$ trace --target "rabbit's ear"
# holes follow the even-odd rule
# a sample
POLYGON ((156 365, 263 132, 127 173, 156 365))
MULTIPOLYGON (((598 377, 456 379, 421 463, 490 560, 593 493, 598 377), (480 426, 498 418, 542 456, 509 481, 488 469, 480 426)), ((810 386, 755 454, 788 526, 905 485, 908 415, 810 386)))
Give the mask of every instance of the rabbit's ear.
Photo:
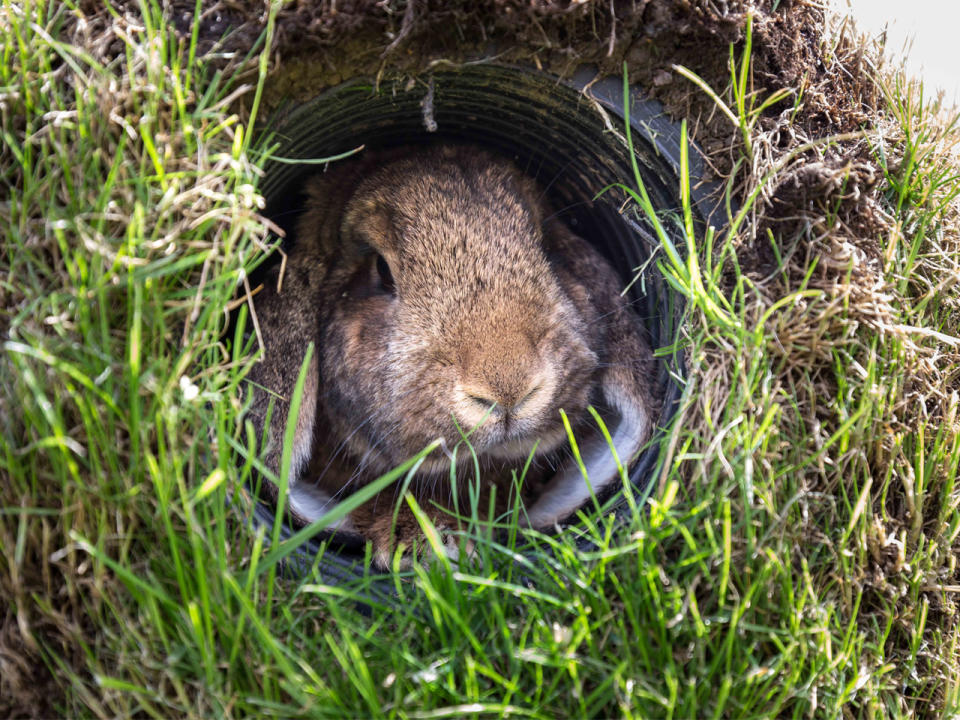
POLYGON ((364 178, 368 165, 373 161, 370 157, 356 163, 332 166, 325 171, 309 179, 305 186, 305 212, 298 224, 298 236, 297 244, 304 246, 301 252, 317 253, 322 257, 330 257, 343 250, 341 234, 344 211, 364 178))
POLYGON ((371 251, 381 254, 390 261, 396 256, 398 234, 392 205, 378 192, 372 192, 361 199, 357 199, 350 204, 344 217, 340 235, 346 251, 352 254, 361 254, 371 251))
POLYGON ((522 206, 530 216, 530 221, 534 228, 541 228, 546 219, 544 209, 548 207, 544 197, 544 191, 540 189, 533 179, 523 174, 519 170, 513 169, 516 185, 522 200, 522 206))
POLYGON ((252 367, 248 377, 254 398, 249 417, 259 438, 266 433, 267 445, 264 460, 270 471, 279 472, 283 451, 284 431, 301 366, 311 341, 316 345, 309 363, 294 434, 289 481, 291 487, 305 468, 309 458, 315 421, 319 388, 318 352, 319 344, 317 315, 313 310, 318 304, 317 290, 309 284, 310 268, 304 269, 302 255, 292 255, 281 292, 273 283, 265 284, 263 291, 253 300, 264 345, 262 359, 252 367), (268 431, 266 427, 271 403, 273 410, 268 431))

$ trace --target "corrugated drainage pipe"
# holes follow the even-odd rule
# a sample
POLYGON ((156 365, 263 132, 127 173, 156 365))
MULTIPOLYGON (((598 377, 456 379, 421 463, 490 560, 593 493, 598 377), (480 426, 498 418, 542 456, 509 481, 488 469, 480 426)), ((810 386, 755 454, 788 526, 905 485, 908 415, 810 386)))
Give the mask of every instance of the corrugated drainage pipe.
MULTIPOLYGON (((623 82, 614 77, 594 83, 595 71, 586 67, 566 81, 538 71, 492 64, 478 64, 408 79, 354 80, 329 90, 313 100, 288 111, 276 132, 277 156, 287 161, 268 163, 262 188, 267 204, 266 214, 288 232, 289 243, 303 199, 297 194, 305 176, 318 172, 317 165, 288 162, 292 159, 316 159, 337 155, 362 145, 372 149, 449 140, 478 144, 512 158, 547 189, 552 206, 575 231, 595 245, 620 272, 625 285, 644 267, 642 278, 630 285, 629 298, 648 329, 653 348, 675 346, 684 300, 665 282, 651 259, 660 245, 650 226, 622 191, 612 190, 596 198, 599 191, 617 182, 634 186, 632 165, 624 132, 623 82)), ((640 90, 630 88, 629 95, 633 147, 647 192, 665 226, 676 232, 675 243, 683 247, 675 217, 679 214, 680 125, 667 117, 658 103, 645 98, 640 90)), ((677 348, 660 359, 656 381, 666 397, 659 425, 667 426, 676 412, 685 368, 681 351, 677 348)), ((320 572, 329 583, 345 582, 362 574, 362 548, 329 546, 319 563, 320 572)), ((714 222, 713 187, 699 182, 703 165, 698 152, 690 150, 692 197, 698 223, 714 222)), ((645 498, 659 469, 660 443, 654 443, 633 463, 629 474, 637 495, 645 498)), ((320 535, 288 557, 287 571, 297 575, 312 564, 324 538, 320 535)), ((257 507, 257 520, 272 526, 276 510, 262 504, 257 507)), ((393 583, 385 580, 379 591, 391 595, 393 583)), ((280 537, 289 537, 295 529, 283 526, 280 537)))

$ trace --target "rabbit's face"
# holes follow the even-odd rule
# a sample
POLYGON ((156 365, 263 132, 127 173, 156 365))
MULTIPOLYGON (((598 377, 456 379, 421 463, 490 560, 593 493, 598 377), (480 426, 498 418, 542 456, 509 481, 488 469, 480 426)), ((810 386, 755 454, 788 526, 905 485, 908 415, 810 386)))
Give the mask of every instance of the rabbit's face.
MULTIPOLYGON (((566 439, 559 409, 574 417, 585 409, 598 358, 591 349, 591 328, 562 289, 541 246, 541 213, 533 184, 508 166, 478 159, 475 166, 461 157, 457 162, 438 159, 411 172, 400 162, 363 181, 347 206, 340 234, 340 256, 329 275, 331 304, 325 309, 322 384, 333 430, 371 471, 389 470, 439 437, 452 447, 465 433, 480 458, 522 462, 532 451, 550 452, 566 439)), ((421 468, 426 472, 446 470, 446 461, 437 457, 421 468)))

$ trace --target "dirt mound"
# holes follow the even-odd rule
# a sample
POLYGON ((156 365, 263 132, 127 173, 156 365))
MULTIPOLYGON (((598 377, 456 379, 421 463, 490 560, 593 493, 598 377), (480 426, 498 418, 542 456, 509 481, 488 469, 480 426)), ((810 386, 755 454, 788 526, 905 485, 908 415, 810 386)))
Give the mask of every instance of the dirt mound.
MULTIPOLYGON (((301 0, 280 9, 273 30, 274 64, 263 104, 270 110, 286 100, 308 100, 324 89, 359 75, 378 78, 385 72, 417 74, 485 59, 542 68, 564 77, 583 65, 596 66, 597 77, 620 76, 626 66, 630 81, 661 102, 673 116, 688 118, 695 126, 694 137, 711 158, 714 171, 725 178, 733 171, 739 152, 735 129, 710 97, 677 72, 676 66, 686 67, 719 93, 731 84, 730 45, 743 49, 747 14, 753 17, 751 92, 761 97, 786 88, 786 97, 758 114, 758 125, 771 144, 754 168, 739 167, 741 174, 754 173, 811 140, 870 128, 884 102, 872 77, 876 57, 845 29, 827 38, 823 6, 802 0, 716 3, 711 0, 634 0, 609 3, 497 0, 482 2, 413 0, 409 2, 301 0)), ((763 192, 772 213, 755 227, 762 236, 769 225, 789 234, 793 210, 836 201, 831 189, 834 173, 854 163, 858 186, 876 181, 877 173, 863 172, 866 150, 857 138, 834 145, 813 167, 788 171, 763 192)), ((204 13, 198 36, 199 50, 234 58, 250 53, 266 31, 268 15, 263 2, 243 0, 226 5, 218 3, 204 13)), ((185 38, 190 36, 193 0, 175 0, 170 15, 185 38)), ((850 209, 852 224, 863 226, 863 202, 850 209)), ((877 224, 870 221, 863 234, 874 238, 877 224)), ((763 250, 757 258, 764 271, 770 259, 763 250)))

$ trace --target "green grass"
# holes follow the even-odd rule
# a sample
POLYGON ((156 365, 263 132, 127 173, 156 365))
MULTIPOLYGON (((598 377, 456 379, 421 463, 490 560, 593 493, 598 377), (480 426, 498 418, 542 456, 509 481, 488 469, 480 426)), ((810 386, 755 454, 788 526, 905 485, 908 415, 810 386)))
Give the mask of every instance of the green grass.
MULTIPOLYGON (((266 75, 267 54, 253 59, 254 76, 219 70, 174 36, 152 1, 136 24, 108 16, 124 49, 114 60, 99 41, 105 27, 77 27, 69 3, 0 4, 0 159, 1 297, 0 588, 8 606, 0 630, 0 710, 85 716, 469 717, 909 717, 960 712, 956 559, 960 529, 957 314, 958 241, 956 129, 923 101, 918 86, 888 81, 880 130, 855 141, 820 139, 730 191, 742 205, 737 234, 704 235, 685 222, 686 253, 665 247, 660 270, 690 299, 683 337, 689 376, 652 498, 619 527, 607 516, 587 520, 582 529, 597 549, 579 552, 573 536, 532 538, 547 552, 535 561, 479 533, 475 557, 456 566, 442 560, 393 577, 399 603, 360 602, 370 585, 330 586, 315 569, 296 580, 276 573, 284 547, 251 527, 245 494, 254 440, 242 425, 243 377, 254 347, 225 339, 228 306, 263 253, 267 234, 255 194, 264 153, 234 100, 260 93, 241 84, 266 75), (869 233, 851 229, 850 189, 863 178, 840 162, 835 204, 817 208, 805 233, 782 237, 757 232, 760 196, 803 152, 839 152, 860 142, 877 173, 875 186, 858 188, 883 211, 869 233), (776 269, 760 274, 739 259, 750 242, 770 246, 776 269)), ((776 88, 752 95, 748 52, 732 63, 731 133, 754 159, 768 146, 757 120, 776 88)), ((789 93, 797 114, 805 101, 789 93)))

